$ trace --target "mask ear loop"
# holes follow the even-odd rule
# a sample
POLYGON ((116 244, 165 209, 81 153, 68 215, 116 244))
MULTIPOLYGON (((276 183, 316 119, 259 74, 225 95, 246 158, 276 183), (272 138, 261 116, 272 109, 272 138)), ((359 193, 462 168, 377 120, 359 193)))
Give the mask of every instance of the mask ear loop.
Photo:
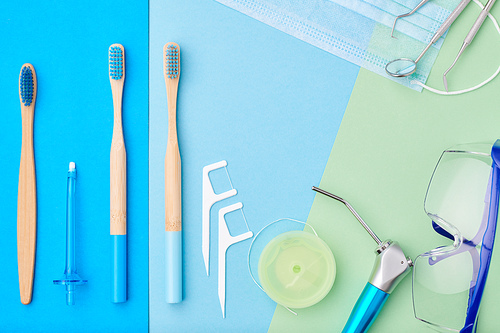
MULTIPOLYGON (((313 232, 315 236, 319 238, 318 234, 317 233, 313 227, 309 224, 308 223, 293 219, 289 218, 284 218, 272 222, 268 224, 259 231, 253 238, 249 248, 247 259, 248 269, 251 277, 254 283, 265 293, 265 291, 259 283, 258 283, 253 274, 250 263, 250 256, 253 245, 255 241, 258 237, 264 230, 272 225, 281 221, 290 221, 305 225, 309 227, 313 232)), ((297 316, 297 313, 292 310, 288 307, 278 303, 278 304, 282 306, 286 309, 293 314, 297 316)))
MULTIPOLYGON (((494 79, 500 72, 500 66, 493 75, 481 83, 477 85, 467 89, 457 91, 449 92, 436 89, 428 86, 421 82, 417 80, 411 80, 409 84, 414 84, 418 85, 427 90, 434 93, 442 95, 457 95, 473 91, 485 85, 494 79)), ((488 13, 488 16, 494 25, 498 33, 500 34, 500 28, 498 23, 494 16, 490 13, 488 13)), ((485 6, 477 0, 473 0, 482 10, 485 6)))

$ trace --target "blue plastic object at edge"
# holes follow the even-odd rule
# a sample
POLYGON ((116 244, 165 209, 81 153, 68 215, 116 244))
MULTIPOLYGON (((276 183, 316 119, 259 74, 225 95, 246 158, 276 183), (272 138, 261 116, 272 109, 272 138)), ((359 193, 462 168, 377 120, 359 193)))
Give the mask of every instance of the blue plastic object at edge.
POLYGON ((362 333, 368 330, 378 315, 386 301, 389 295, 389 294, 377 288, 371 284, 367 283, 356 303, 346 324, 342 332, 343 333, 362 333))
POLYGON ((472 333, 475 325, 480 303, 485 286, 490 264, 495 237, 497 222, 499 201, 500 179, 500 140, 496 140, 492 148, 491 155, 493 161, 492 168, 492 178, 490 204, 489 211, 488 222, 482 242, 480 254, 480 265, 478 278, 467 310, 467 314, 465 324, 460 333, 472 333))
MULTIPOLYGON (((484 289, 491 259, 495 236, 498 215, 500 180, 500 140, 496 140, 492 148, 491 155, 493 161, 492 168, 492 181, 490 203, 488 221, 484 236, 483 236, 480 254, 480 263, 479 274, 476 285, 473 290, 469 303, 465 324, 459 333, 468 333, 475 332, 477 327, 475 325, 480 303, 484 289)), ((433 221, 432 226, 437 233, 451 240, 455 240, 453 236, 433 221)))
POLYGON ((127 235, 111 235, 113 244, 113 288, 112 303, 121 303, 127 301, 127 281, 126 277, 127 271, 127 258, 126 254, 127 248, 126 244, 127 242, 127 235))

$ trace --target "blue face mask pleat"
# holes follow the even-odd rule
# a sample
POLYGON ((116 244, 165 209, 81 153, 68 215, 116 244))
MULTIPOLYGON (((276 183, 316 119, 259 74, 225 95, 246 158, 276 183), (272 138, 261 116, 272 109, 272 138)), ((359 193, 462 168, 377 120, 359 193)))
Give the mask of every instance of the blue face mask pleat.
MULTIPOLYGON (((387 27, 392 27, 396 15, 388 13, 388 12, 369 3, 364 1, 342 0, 330 0, 350 10, 387 27)), ((440 26, 440 22, 430 20, 430 19, 424 16, 420 15, 420 20, 419 25, 411 24, 406 24, 403 31, 407 35, 415 39, 424 43, 432 38, 433 32, 440 26), (433 30, 431 30, 433 25, 438 26, 433 30)), ((404 13, 404 11, 389 8, 391 12, 400 13, 404 13)), ((387 4, 395 4, 390 1, 386 1, 387 4)), ((400 26, 398 26, 398 31, 400 30, 400 26)), ((392 6, 384 6, 388 8, 392 6)))
MULTIPOLYGON (((422 29, 429 32, 432 36, 439 27, 443 21, 447 18, 450 13, 450 11, 438 6, 431 2, 426 4, 415 13, 412 15, 402 19, 414 25, 414 29, 422 29)), ((363 2, 367 3, 383 11, 383 19, 378 22, 383 24, 392 28, 394 17, 409 12, 412 8, 407 7, 402 4, 396 2, 384 0, 364 0, 363 2)), ((333 0, 333 1, 337 2, 339 1, 333 0)))
POLYGON ((418 91, 422 90, 421 86, 409 83, 414 80, 425 83, 443 42, 443 37, 432 47, 419 62, 415 73, 405 78, 392 78, 385 73, 385 65, 390 61, 401 57, 415 59, 430 41, 435 32, 460 0, 444 1, 438 0, 427 3, 414 15, 398 20, 395 32, 396 39, 390 37, 391 30, 395 17, 408 12, 419 3, 419 0, 400 0, 396 1, 378 0, 215 0, 223 4, 326 51, 353 63, 418 91))

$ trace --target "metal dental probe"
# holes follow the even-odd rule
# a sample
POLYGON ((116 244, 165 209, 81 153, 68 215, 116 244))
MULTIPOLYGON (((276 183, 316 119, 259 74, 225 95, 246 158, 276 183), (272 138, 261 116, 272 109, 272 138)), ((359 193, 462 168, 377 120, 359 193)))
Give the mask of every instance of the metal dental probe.
POLYGON ((460 48, 459 52, 451 66, 447 69, 443 75, 443 80, 444 86, 446 91, 448 91, 448 87, 447 80, 446 76, 448 73, 454 66, 463 52, 471 43, 487 16, 491 8, 494 4, 496 0, 489 0, 484 7, 480 13, 478 17, 465 38, 461 48, 460 48))
POLYGON ((394 36, 393 36, 397 20, 401 18, 409 16, 413 14, 421 7, 426 3, 429 1, 427 0, 422 0, 416 7, 409 12, 398 16, 394 20, 391 32, 391 37, 398 39, 394 36))
POLYGON ((342 333, 359 333, 366 332, 372 324, 381 310, 391 292, 410 270, 413 264, 410 258, 405 256, 398 243, 388 240, 382 242, 347 201, 338 196, 313 186, 313 190, 343 203, 363 226, 371 236, 378 244, 376 251, 377 256, 368 282, 358 299, 344 328, 342 333))

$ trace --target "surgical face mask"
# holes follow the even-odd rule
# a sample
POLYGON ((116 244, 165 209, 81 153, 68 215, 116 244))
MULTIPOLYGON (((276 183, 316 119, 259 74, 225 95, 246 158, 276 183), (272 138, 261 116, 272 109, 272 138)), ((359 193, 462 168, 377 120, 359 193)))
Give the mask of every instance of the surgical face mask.
MULTIPOLYGON (((460 0, 430 2, 426 4, 415 14, 398 21, 395 34, 396 39, 390 36, 393 22, 396 16, 407 12, 419 2, 412 0, 387 1, 381 0, 245 0, 217 0, 217 1, 291 35, 362 67, 421 92, 422 86, 410 84, 410 80, 403 80, 389 77, 385 71, 385 65, 391 60, 402 57, 416 58, 429 41, 436 30, 460 0)), ((442 43, 442 39, 433 45, 419 64, 417 72, 412 76, 412 80, 426 81, 442 43)))
POLYGON ((494 240, 497 221, 500 178, 499 172, 500 152, 500 139, 492 147, 487 145, 461 146, 446 150, 442 155, 433 173, 427 192, 425 202, 425 211, 431 219, 434 230, 444 238, 441 246, 420 255, 415 259, 413 275, 413 301, 415 317, 424 323, 439 331, 452 332, 472 332, 477 320, 478 311, 488 273, 494 240))
MULTIPOLYGON (((414 14, 400 20, 396 26, 396 31, 406 35, 426 44, 430 41, 435 32, 450 13, 450 11, 437 5, 433 2, 429 2, 414 14)), ((386 27, 392 28, 395 16, 409 12, 412 8, 406 5, 412 1, 363 0, 359 1, 347 0, 329 0, 362 15, 386 27)), ((440 47, 444 39, 441 39, 435 44, 440 47)))

